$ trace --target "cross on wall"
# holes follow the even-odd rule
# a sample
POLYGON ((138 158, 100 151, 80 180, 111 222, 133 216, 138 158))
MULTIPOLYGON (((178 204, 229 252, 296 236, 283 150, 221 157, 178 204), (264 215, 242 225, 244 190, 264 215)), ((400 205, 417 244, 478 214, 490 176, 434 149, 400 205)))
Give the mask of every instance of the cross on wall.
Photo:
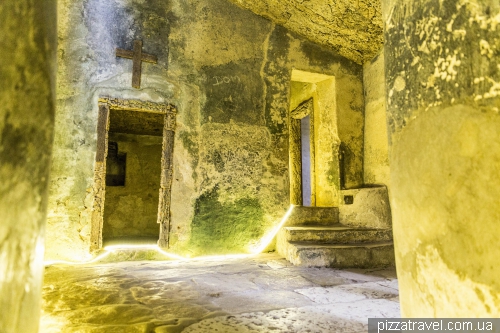
POLYGON ((157 63, 157 57, 153 55, 142 52, 142 40, 135 40, 134 43, 133 51, 116 48, 116 56, 134 60, 133 61, 132 82, 132 87, 139 89, 141 82, 141 72, 142 62, 157 63))

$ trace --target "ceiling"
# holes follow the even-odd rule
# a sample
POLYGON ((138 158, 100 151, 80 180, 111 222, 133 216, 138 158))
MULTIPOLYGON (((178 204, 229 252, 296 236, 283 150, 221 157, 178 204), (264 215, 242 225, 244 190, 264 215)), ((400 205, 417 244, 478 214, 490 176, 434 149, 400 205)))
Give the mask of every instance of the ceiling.
POLYGON ((230 1, 259 15, 263 16, 316 43, 334 50, 343 56, 360 64, 369 61, 379 52, 383 44, 383 29, 380 0, 230 0, 230 1))
POLYGON ((164 114, 152 113, 127 110, 121 110, 111 109, 110 114, 109 132, 132 134, 142 135, 161 136, 163 135, 164 114))

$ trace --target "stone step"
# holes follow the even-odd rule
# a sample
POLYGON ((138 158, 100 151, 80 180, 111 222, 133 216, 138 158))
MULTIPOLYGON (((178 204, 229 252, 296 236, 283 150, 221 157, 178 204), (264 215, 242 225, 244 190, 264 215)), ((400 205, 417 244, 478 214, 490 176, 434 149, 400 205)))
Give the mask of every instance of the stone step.
POLYGON ((287 226, 304 225, 330 225, 334 224, 339 223, 339 207, 317 207, 295 206, 287 220, 287 226))
POLYGON ((383 241, 392 241, 392 230, 390 229, 364 228, 352 227, 339 224, 329 226, 325 225, 293 226, 284 227, 285 240, 290 242, 313 241, 319 243, 333 243, 338 244, 361 243, 383 241))
POLYGON ((108 250, 103 251, 101 256, 96 257, 95 262, 100 263, 109 263, 129 261, 169 261, 175 259, 156 248, 150 248, 116 248, 108 250))
POLYGON ((96 257, 96 262, 102 263, 131 261, 166 261, 171 260, 174 258, 166 252, 157 247, 158 237, 139 237, 126 237, 104 238, 103 241, 103 250, 100 255, 96 257))
POLYGON ((321 267, 344 268, 373 268, 394 266, 395 261, 394 256, 394 247, 391 241, 354 244, 322 244, 311 242, 287 242, 285 252, 285 258, 295 265, 307 267, 321 267))

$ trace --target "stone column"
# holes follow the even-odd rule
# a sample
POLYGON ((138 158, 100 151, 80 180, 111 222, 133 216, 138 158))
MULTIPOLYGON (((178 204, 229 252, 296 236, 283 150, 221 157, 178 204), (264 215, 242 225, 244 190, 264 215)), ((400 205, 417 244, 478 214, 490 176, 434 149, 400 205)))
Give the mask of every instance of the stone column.
POLYGON ((44 245, 43 234, 46 216, 47 191, 53 134, 56 34, 56 0, 5 0, 0 2, 0 107, 0 332, 6 333, 23 332, 37 332, 40 308, 40 294, 42 282, 44 245))
POLYGON ((383 0, 385 39, 388 133, 390 142, 391 202, 402 315, 408 317, 498 317, 500 313, 500 268, 498 261, 500 254, 500 59, 500 3, 496 0, 383 0))

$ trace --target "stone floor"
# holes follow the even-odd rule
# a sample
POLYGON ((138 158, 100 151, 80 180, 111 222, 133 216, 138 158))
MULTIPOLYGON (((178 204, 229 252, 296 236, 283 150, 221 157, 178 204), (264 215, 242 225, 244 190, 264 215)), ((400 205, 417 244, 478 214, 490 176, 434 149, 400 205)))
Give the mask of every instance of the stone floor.
POLYGON ((40 333, 109 332, 208 332, 367 332, 367 317, 400 317, 397 282, 394 270, 338 270, 327 268, 297 268, 273 253, 249 258, 229 259, 214 259, 202 261, 137 261, 75 265, 54 265, 46 268, 40 333))

